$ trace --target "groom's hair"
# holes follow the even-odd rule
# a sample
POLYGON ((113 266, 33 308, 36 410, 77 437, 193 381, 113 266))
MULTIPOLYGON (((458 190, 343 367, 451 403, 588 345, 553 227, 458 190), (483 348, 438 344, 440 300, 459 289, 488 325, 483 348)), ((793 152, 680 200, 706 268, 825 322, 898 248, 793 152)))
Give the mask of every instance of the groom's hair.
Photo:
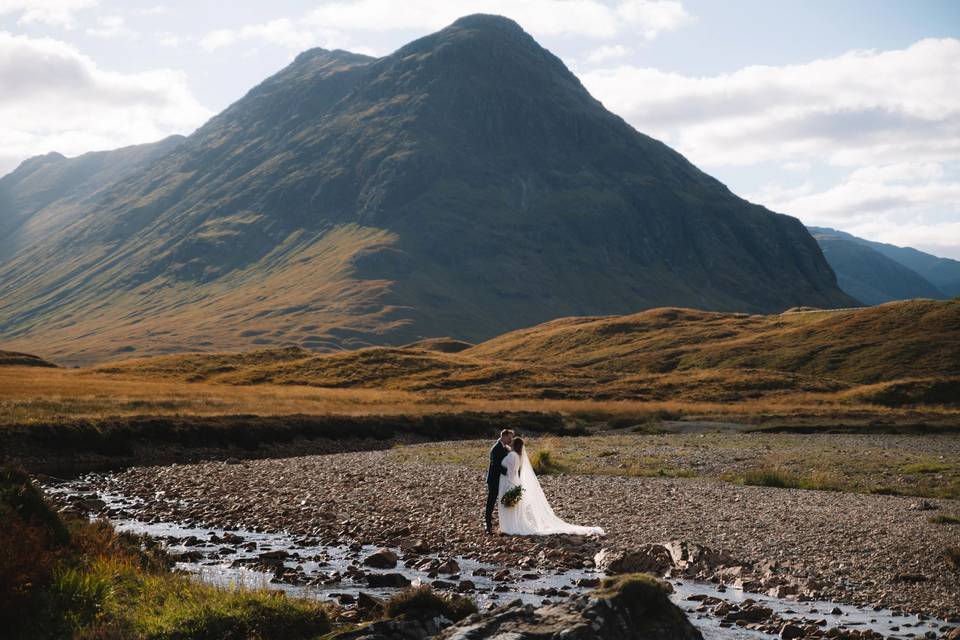
POLYGON ((501 438, 506 435, 510 434, 511 436, 515 432, 511 429, 503 429, 500 434, 501 438))

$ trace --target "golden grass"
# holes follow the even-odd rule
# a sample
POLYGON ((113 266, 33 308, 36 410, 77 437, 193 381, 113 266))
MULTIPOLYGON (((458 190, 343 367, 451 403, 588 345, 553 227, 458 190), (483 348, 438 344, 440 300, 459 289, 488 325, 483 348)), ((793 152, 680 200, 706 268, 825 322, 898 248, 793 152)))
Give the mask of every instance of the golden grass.
MULTIPOLYGON (((353 261, 366 253, 396 242, 396 236, 384 230, 349 223, 318 231, 296 231, 249 264, 242 264, 212 280, 183 280, 171 275, 160 276, 133 289, 118 291, 113 280, 129 278, 130 272, 105 269, 89 270, 90 253, 64 261, 57 272, 46 272, 0 299, 0 321, 16 322, 34 309, 44 297, 38 293, 55 281, 64 287, 78 286, 80 291, 57 306, 56 314, 63 322, 32 320, 20 326, 19 336, 5 343, 2 348, 38 354, 58 364, 86 366, 132 355, 174 353, 189 348, 207 351, 251 348, 259 344, 275 346, 294 344, 318 350, 333 350, 352 345, 342 334, 345 326, 358 335, 393 329, 389 311, 380 301, 390 285, 386 280, 359 280, 353 277, 353 261), (104 298, 103 291, 114 291, 104 298)), ((145 203, 129 203, 134 209, 145 203)))
POLYGON ((502 335, 465 351, 463 355, 521 362, 550 362, 571 367, 587 367, 619 373, 646 373, 693 369, 746 368, 782 371, 860 383, 915 377, 960 375, 960 301, 911 300, 852 310, 764 315, 735 314, 671 308, 654 309, 633 315, 592 318, 566 318, 502 335))
POLYGON ((656 309, 631 316, 599 318, 568 318, 513 332, 460 352, 434 348, 430 341, 407 347, 372 347, 327 355, 293 346, 232 353, 194 353, 111 362, 92 369, 66 370, 0 366, 0 423, 114 415, 325 414, 406 414, 521 411, 559 412, 574 420, 655 425, 662 419, 707 419, 758 424, 846 424, 958 425, 960 415, 960 301, 917 300, 858 310, 753 316, 682 309, 656 309))
POLYGON ((289 415, 293 414, 406 415, 469 411, 484 412, 525 411, 558 412, 581 422, 614 422, 638 426, 653 425, 663 419, 706 419, 757 424, 869 424, 879 422, 893 424, 958 424, 960 409, 953 407, 892 408, 846 402, 842 395, 799 393, 730 402, 614 400, 566 400, 514 397, 484 397, 455 391, 412 391, 365 388, 327 388, 287 384, 232 385, 164 379, 146 379, 132 375, 108 374, 94 371, 29 367, 0 367, 0 423, 21 423, 76 418, 135 415, 289 415))
MULTIPOLYGON (((562 462, 562 472, 569 474, 638 477, 702 477, 734 483, 774 487, 923 496, 937 498, 960 498, 960 444, 954 436, 904 435, 867 436, 852 434, 791 434, 721 430, 689 433, 636 434, 630 433, 557 438, 527 438, 531 453, 547 449, 551 458, 562 462), (936 464, 942 470, 938 473, 926 473, 922 470, 936 464)), ((438 443, 429 447, 397 447, 390 453, 397 461, 407 463, 456 464, 478 469, 485 468, 487 442, 438 443)))

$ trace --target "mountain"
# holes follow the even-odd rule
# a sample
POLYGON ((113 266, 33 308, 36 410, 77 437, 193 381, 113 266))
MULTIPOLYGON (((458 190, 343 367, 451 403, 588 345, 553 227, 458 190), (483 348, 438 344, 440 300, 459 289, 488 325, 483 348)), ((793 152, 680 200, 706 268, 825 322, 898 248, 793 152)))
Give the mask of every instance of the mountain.
POLYGON ((947 297, 931 283, 909 268, 864 244, 838 236, 813 232, 815 237, 826 259, 837 276, 838 284, 842 290, 865 304, 872 305, 898 300, 917 298, 943 299, 947 297))
POLYGON ((940 291, 942 295, 937 297, 954 297, 960 295, 960 261, 936 256, 912 248, 866 240, 845 232, 829 228, 809 227, 810 232, 815 235, 836 237, 866 246, 911 270, 926 280, 940 291))
POLYGON ((88 153, 72 159, 54 152, 26 160, 16 170, 0 179, 0 261, 16 252, 18 248, 41 242, 53 231, 68 224, 69 219, 63 215, 68 210, 78 215, 85 205, 93 205, 96 195, 126 176, 143 170, 152 162, 177 146, 184 138, 180 136, 171 136, 157 143, 137 145, 110 151, 88 153))
POLYGON ((627 313, 662 305, 759 312, 804 305, 828 307, 858 304, 841 291, 817 244, 798 220, 744 201, 663 144, 634 130, 593 98, 567 68, 510 19, 476 14, 378 59, 340 51, 309 50, 170 150, 103 188, 85 187, 83 198, 66 196, 29 215, 18 208, 2 217, 48 220, 45 236, 0 252, 0 339, 12 348, 41 351, 61 362, 88 362, 116 355, 293 343, 316 351, 408 342, 441 335, 472 342, 560 316, 627 313))

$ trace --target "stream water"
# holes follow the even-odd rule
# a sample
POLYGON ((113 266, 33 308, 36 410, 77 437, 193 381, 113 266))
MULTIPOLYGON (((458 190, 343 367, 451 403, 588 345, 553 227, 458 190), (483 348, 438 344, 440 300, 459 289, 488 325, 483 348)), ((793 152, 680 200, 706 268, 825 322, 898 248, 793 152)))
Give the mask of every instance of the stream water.
MULTIPOLYGON (((191 573, 204 582, 226 587, 242 586, 280 589, 294 596, 329 601, 350 601, 361 593, 387 598, 399 589, 370 587, 365 579, 350 579, 349 570, 378 549, 372 546, 350 545, 320 545, 316 541, 281 533, 189 527, 172 522, 144 522, 124 517, 110 519, 117 530, 148 535, 162 541, 173 556, 190 553, 195 557, 175 563, 178 569, 191 573), (283 566, 297 571, 297 579, 276 581, 274 573, 247 567, 269 552, 285 552, 290 555, 283 559, 283 566), (323 584, 336 573, 340 576, 323 584)), ((690 597, 715 597, 735 604, 750 598, 785 619, 795 619, 800 624, 826 620, 825 628, 873 630, 888 638, 939 638, 950 625, 940 619, 927 619, 890 610, 864 608, 824 601, 798 601, 794 599, 780 599, 705 582, 671 579, 674 590, 672 600, 685 611, 707 640, 736 640, 772 637, 766 632, 734 626, 722 626, 720 618, 695 611, 701 604, 690 597)), ((451 588, 461 580, 470 580, 476 588, 466 595, 473 598, 481 609, 517 599, 538 605, 547 600, 555 602, 590 590, 588 586, 577 586, 578 581, 596 580, 602 574, 591 570, 519 570, 512 567, 510 581, 495 581, 492 576, 505 568, 455 556, 459 575, 439 575, 431 579, 426 572, 400 563, 393 569, 376 569, 360 566, 366 574, 400 573, 415 585, 442 580, 434 587, 451 588)), ((109 509, 135 514, 141 501, 115 494, 96 493, 109 509)), ((67 496, 90 491, 78 491, 88 483, 80 480, 45 486, 46 492, 67 496)), ((448 559, 434 554, 422 558, 448 559)))

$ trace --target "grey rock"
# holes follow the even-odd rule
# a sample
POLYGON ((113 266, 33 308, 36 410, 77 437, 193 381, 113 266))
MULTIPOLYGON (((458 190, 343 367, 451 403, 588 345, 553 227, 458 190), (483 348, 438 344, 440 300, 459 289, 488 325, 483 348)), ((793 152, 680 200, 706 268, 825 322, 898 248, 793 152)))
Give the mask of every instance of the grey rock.
POLYGON ((376 568, 385 569, 393 568, 397 566, 398 557, 394 552, 386 548, 382 548, 364 559, 363 564, 376 568))
POLYGON ((597 553, 594 559, 597 568, 611 575, 627 573, 648 573, 659 576, 665 575, 674 565, 671 553, 664 545, 656 544, 647 544, 633 551, 614 551, 606 548, 597 553))
POLYGON ((644 576, 623 576, 622 580, 610 587, 557 604, 549 604, 536 608, 532 605, 524 605, 518 600, 481 614, 475 614, 446 629, 436 637, 442 640, 478 640, 485 639, 508 640, 640 640, 702 640, 701 634, 669 599, 670 585, 644 576))
POLYGON ((400 573, 394 573, 378 574, 372 573, 366 575, 367 583, 372 588, 397 588, 409 586, 412 582, 400 573))

